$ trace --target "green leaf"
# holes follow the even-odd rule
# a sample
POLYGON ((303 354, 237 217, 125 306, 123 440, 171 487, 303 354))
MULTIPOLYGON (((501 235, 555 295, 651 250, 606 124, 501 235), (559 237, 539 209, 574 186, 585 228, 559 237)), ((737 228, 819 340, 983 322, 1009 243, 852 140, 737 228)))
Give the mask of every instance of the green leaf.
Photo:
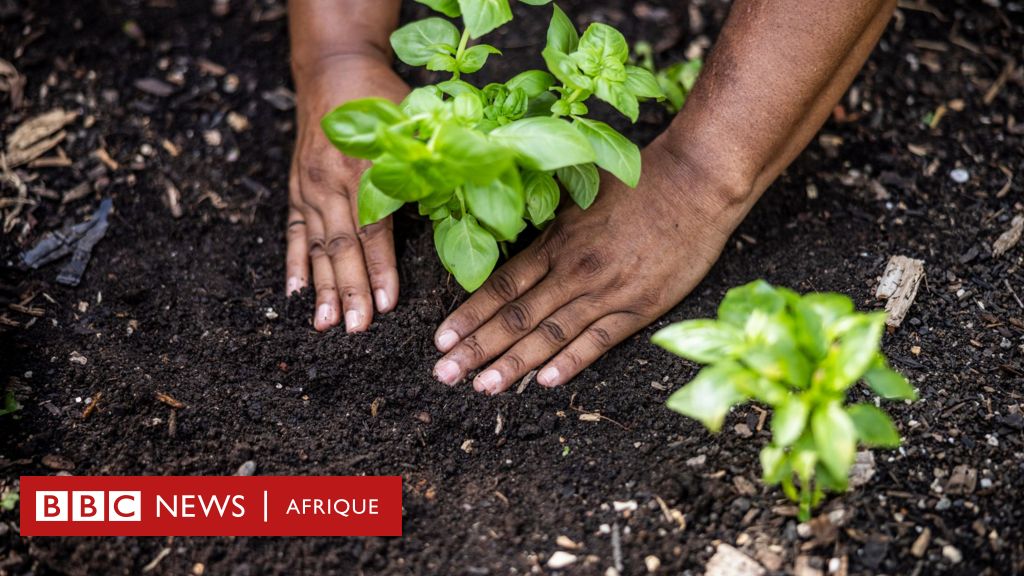
POLYGON ((710 364, 734 357, 743 344, 743 333, 735 327, 715 320, 699 319, 674 323, 656 332, 652 337, 652 342, 674 354, 698 363, 710 364))
POLYGON ((430 57, 425 65, 426 69, 431 71, 454 72, 458 69, 459 65, 457 60, 449 54, 444 53, 442 54, 436 54, 430 57))
POLYGON ((394 103, 381 98, 369 98, 350 101, 326 114, 321 121, 321 126, 329 141, 343 153, 351 157, 372 159, 381 152, 377 136, 377 126, 382 125, 391 125, 404 119, 404 115, 394 103))
POLYGON ((425 86, 413 89, 406 97, 399 106, 403 113, 409 116, 426 113, 431 113, 440 110, 444 105, 440 91, 437 86, 425 86))
POLYGON ((762 472, 763 482, 768 485, 772 485, 776 484, 789 473, 789 467, 786 453, 784 449, 773 445, 767 445, 760 451, 760 461, 762 468, 762 472))
POLYGON ((551 2, 553 0, 520 0, 520 2, 526 4, 534 6, 540 6, 545 5, 551 2))
POLYGON ((763 280, 757 280, 742 286, 730 289, 726 294, 718 308, 718 315, 719 319, 741 328, 746 326, 748 319, 754 310, 759 310, 771 317, 785 308, 785 299, 769 284, 763 280))
POLYGON ((831 328, 841 319, 854 313, 854 305, 851 299, 845 295, 833 293, 812 293, 803 296, 802 301, 818 315, 826 330, 827 338, 835 337, 831 328))
POLYGON ((847 412, 855 427, 859 439, 866 445, 874 447, 897 448, 900 443, 900 435, 887 414, 875 406, 867 404, 857 404, 848 408, 847 412))
POLYGON ((904 376, 893 370, 888 366, 884 358, 879 353, 869 370, 864 374, 864 378, 872 390, 883 398, 895 400, 909 399, 917 400, 917 393, 904 376))
POLYGON ((667 407, 699 421, 713 432, 719 431, 730 408, 746 399, 736 388, 736 380, 753 378, 755 376, 735 362, 726 361, 703 368, 692 381, 671 395, 666 403, 667 407))
POLYGON ((22 409, 23 407, 18 401, 13 391, 9 389, 3 393, 3 400, 0 404, 0 416, 11 414, 22 409))
POLYGON ((546 37, 546 48, 551 48, 566 55, 576 50, 580 40, 579 35, 575 26, 567 15, 560 8, 554 3, 552 17, 549 24, 546 37))
POLYGON ((489 135, 492 140, 515 151, 519 161, 523 166, 535 170, 551 170, 582 163, 593 162, 596 158, 593 148, 584 136, 567 121, 551 117, 532 117, 518 120, 495 129, 489 135))
POLYGON ((426 144, 397 130, 391 130, 380 124, 377 129, 377 138, 382 151, 404 162, 413 162, 430 158, 434 155, 426 144))
POLYGON ((469 181, 480 185, 490 183, 512 165, 512 152, 493 141, 479 131, 463 127, 451 122, 441 125, 434 138, 434 150, 442 158, 442 162, 450 178, 457 175, 452 184, 457 185, 463 181, 469 181))
POLYGON ((615 82, 599 77, 595 82, 594 94, 600 99, 610 104, 621 113, 635 123, 637 121, 639 113, 639 106, 637 97, 630 92, 625 86, 623 82, 615 82))
POLYGON ((426 5, 434 10, 452 18, 458 18, 461 14, 457 0, 415 0, 420 3, 426 5))
POLYGON ((836 477, 846 478, 855 457, 857 434, 853 422, 846 412, 838 402, 830 402, 822 407, 816 408, 811 417, 811 427, 818 456, 826 468, 836 477))
MULTIPOLYGON (((463 288, 470 292, 479 288, 491 273, 498 259, 498 249, 497 242, 491 234, 479 225, 473 215, 465 214, 461 220, 456 220, 449 225, 435 229, 435 243, 439 241, 442 247, 438 251, 443 263, 463 288)), ((441 222, 447 222, 453 220, 450 216, 441 222)))
POLYGON ((511 20, 513 16, 508 0, 457 0, 462 13, 464 23, 472 38, 476 39, 501 26, 511 20))
POLYGON ((528 218, 535 226, 539 227, 554 217, 560 198, 560 190, 552 175, 548 172, 534 171, 524 171, 522 177, 528 218))
POLYGON ((470 126, 474 125, 482 119, 483 115, 483 104, 480 97, 476 94, 471 92, 462 92, 453 98, 453 113, 462 122, 470 126))
POLYGON ((599 121, 582 118, 575 118, 574 125, 587 139, 594 150, 596 157, 596 164, 610 172, 630 187, 635 187, 639 180, 641 169, 641 155, 638 147, 609 125, 599 121))
POLYGON ((550 73, 539 70, 531 70, 520 73, 505 83, 507 87, 510 91, 517 88, 522 89, 528 97, 534 98, 545 92, 555 83, 555 79, 550 73))
POLYGON ((624 36, 613 27, 603 23, 591 23, 580 40, 577 50, 594 55, 598 61, 610 60, 614 62, 625 63, 629 55, 629 48, 624 36))
POLYGON ((843 326, 838 342, 833 345, 821 364, 822 382, 828 390, 842 391, 861 378, 874 362, 884 328, 885 312, 879 312, 848 317, 836 326, 843 326))
POLYGON ((550 72, 560 81, 571 89, 589 92, 593 90, 594 82, 591 78, 581 73, 575 61, 566 53, 552 46, 548 46, 542 52, 542 56, 550 72))
POLYGON ((593 202, 599 190, 600 177, 594 163, 584 163, 561 168, 556 171, 558 179, 566 189, 573 200, 581 209, 586 210, 593 202))
POLYGON ((390 38, 391 45, 397 57, 403 62, 412 66, 425 66, 433 56, 440 54, 445 55, 453 54, 455 46, 459 44, 460 34, 457 28, 449 21, 436 17, 432 17, 410 23, 394 31, 390 38))
POLYGON ((493 46, 485 44, 480 44, 468 48, 462 54, 458 62, 458 68, 461 73, 472 73, 476 72, 482 68, 486 62, 489 54, 501 54, 501 51, 493 46))
POLYGON ((815 310, 801 297, 796 302, 791 304, 793 312, 794 330, 798 343, 813 361, 821 360, 827 354, 830 342, 827 337, 824 322, 815 310))
POLYGON ((775 408, 771 421, 772 439, 774 444, 784 447, 790 446, 800 437, 805 428, 810 410, 807 404, 800 395, 790 395, 782 404, 775 408))
POLYGON ((416 171, 410 163, 403 162, 390 155, 384 155, 375 161, 370 172, 370 183, 384 194, 393 198, 406 202, 417 201, 428 196, 433 192, 433 188, 420 172, 416 171))
POLYGON ((469 93, 480 96, 480 90, 474 86, 462 80, 451 79, 439 83, 435 86, 442 92, 450 96, 455 97, 462 93, 469 93))
POLYGON ((370 179, 370 173, 373 169, 373 166, 361 175, 357 200, 359 225, 363 226, 380 221, 390 215, 405 203, 401 200, 392 198, 383 193, 380 189, 373 185, 370 179))
POLYGON ((637 98, 654 98, 660 100, 666 98, 654 75, 648 70, 636 66, 628 65, 625 67, 626 73, 625 87, 637 98))
POLYGON ((525 225, 522 217, 524 210, 524 201, 522 193, 511 186, 503 179, 494 179, 490 183, 483 185, 468 183, 464 188, 465 198, 468 210, 483 224, 494 233, 495 240, 503 241, 513 241, 525 225))
POLYGON ((452 228, 457 221, 454 217, 448 215, 445 217, 433 222, 434 240, 435 248, 440 260, 447 271, 451 274, 451 268, 449 267, 448 260, 444 252, 445 242, 452 228))

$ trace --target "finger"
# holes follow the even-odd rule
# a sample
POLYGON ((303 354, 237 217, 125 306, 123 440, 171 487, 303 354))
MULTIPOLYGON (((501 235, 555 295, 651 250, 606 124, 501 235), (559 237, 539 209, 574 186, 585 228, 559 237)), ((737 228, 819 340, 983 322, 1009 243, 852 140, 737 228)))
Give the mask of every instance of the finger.
POLYGON ((304 216, 298 209, 291 207, 288 213, 286 233, 287 246, 286 255, 286 295, 290 296, 306 287, 308 282, 309 266, 309 250, 307 242, 307 228, 304 216))
POLYGON ((539 366, 558 352, 604 314, 591 298, 583 296, 567 304, 545 319, 531 332, 475 378, 473 385, 475 390, 493 395, 504 391, 521 379, 531 370, 539 366))
POLYGON ((435 333, 435 344, 439 351, 446 352, 451 350, 464 338, 471 334, 491 318, 506 304, 515 300, 532 288, 548 272, 548 263, 545 251, 536 242, 493 273, 487 281, 464 303, 446 319, 442 322, 435 333))
POLYGON ((596 360, 608 350, 644 326, 647 322, 642 316, 629 313, 616 313, 605 316, 592 324, 550 361, 538 374, 536 378, 537 382, 543 386, 552 387, 564 384, 596 360))
POLYGON ((365 258, 366 269, 369 275, 369 280, 377 310, 382 313, 392 310, 397 303, 399 288, 399 278, 396 260, 393 235, 393 221, 390 216, 382 221, 359 228, 359 236, 365 258))
POLYGON ((564 281, 553 276, 549 276, 527 292, 522 297, 504 305, 482 326, 463 339, 435 365, 434 373, 441 382, 451 385, 461 380, 464 376, 508 349, 519 340, 530 332, 545 318, 574 298, 564 281))
POLYGON ((309 248, 309 258, 312 264, 314 285, 316 293, 316 306, 314 318, 314 326, 316 330, 321 331, 326 330, 338 324, 340 317, 340 306, 333 268, 330 260, 325 250, 325 242, 323 222, 318 213, 313 210, 306 210, 306 216, 307 244, 309 248))
POLYGON ((331 262, 343 309, 346 331, 352 333, 366 330, 372 320, 373 308, 366 268, 361 245, 357 237, 353 218, 347 202, 331 201, 324 206, 322 214, 326 227, 325 250, 331 262))

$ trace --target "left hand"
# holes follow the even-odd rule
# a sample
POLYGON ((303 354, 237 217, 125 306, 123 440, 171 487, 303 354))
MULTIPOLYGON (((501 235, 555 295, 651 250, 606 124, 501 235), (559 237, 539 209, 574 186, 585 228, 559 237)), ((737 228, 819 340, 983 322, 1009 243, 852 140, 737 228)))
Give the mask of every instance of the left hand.
POLYGON ((486 283, 440 325, 435 335, 435 344, 444 355, 433 368, 436 379, 452 386, 490 361, 490 365, 473 380, 474 390, 497 395, 546 362, 535 378, 541 385, 551 387, 564 384, 619 342, 648 325, 683 299, 702 279, 719 256, 729 236, 753 203, 748 194, 722 184, 713 171, 700 170, 696 163, 671 153, 660 138, 643 151, 643 176, 634 191, 605 173, 602 189, 593 205, 586 212, 574 205, 565 209, 537 240, 492 274, 486 283))

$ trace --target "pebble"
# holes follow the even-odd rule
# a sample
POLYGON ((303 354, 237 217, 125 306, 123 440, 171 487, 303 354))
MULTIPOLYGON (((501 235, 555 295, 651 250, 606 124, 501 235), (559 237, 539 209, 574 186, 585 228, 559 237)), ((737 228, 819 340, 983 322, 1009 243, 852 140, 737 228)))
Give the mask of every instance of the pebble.
POLYGON ((270 320, 276 320, 279 316, 277 312, 271 308, 267 308, 265 312, 265 317, 270 320))
POLYGON ((950 499, 944 496, 938 501, 935 507, 936 511, 942 511, 946 510, 950 508, 952 504, 950 499))
POLYGON ((256 470, 256 462, 250 460, 243 463, 236 471, 235 476, 253 476, 256 470))
POLYGON ((691 458, 686 461, 686 465, 690 467, 701 467, 705 464, 706 460, 706 455, 702 454, 695 457, 691 458))
POLYGON ((83 366, 88 363, 88 359, 83 355, 77 351, 72 351, 69 357, 69 361, 74 364, 82 365, 83 366))
POLYGON ((957 183, 961 184, 965 183, 970 179, 970 175, 968 171, 962 168, 958 168, 953 170, 949 173, 950 178, 957 183))
POLYGON ((945 559, 954 564, 956 564, 962 561, 962 554, 960 550, 956 547, 952 545, 945 545, 942 550, 942 554, 945 559))
POLYGON ((652 555, 647 555, 644 560, 646 568, 649 573, 655 573, 660 569, 661 565, 660 559, 656 556, 652 555))
POLYGON ((547 562, 547 567, 554 569, 559 569, 567 567, 571 565, 577 561, 577 556, 573 554, 563 551, 557 551, 551 555, 547 562))

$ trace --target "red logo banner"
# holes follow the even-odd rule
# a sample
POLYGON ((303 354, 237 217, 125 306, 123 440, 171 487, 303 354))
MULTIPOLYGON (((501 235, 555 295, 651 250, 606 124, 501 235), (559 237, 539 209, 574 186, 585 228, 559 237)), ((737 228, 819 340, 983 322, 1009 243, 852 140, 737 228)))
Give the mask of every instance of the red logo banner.
POLYGON ((261 476, 245 477, 199 476, 195 477, 59 476, 52 477, 24 476, 21 480, 21 535, 29 536, 402 536, 402 482, 399 476, 373 477, 309 477, 261 476))

